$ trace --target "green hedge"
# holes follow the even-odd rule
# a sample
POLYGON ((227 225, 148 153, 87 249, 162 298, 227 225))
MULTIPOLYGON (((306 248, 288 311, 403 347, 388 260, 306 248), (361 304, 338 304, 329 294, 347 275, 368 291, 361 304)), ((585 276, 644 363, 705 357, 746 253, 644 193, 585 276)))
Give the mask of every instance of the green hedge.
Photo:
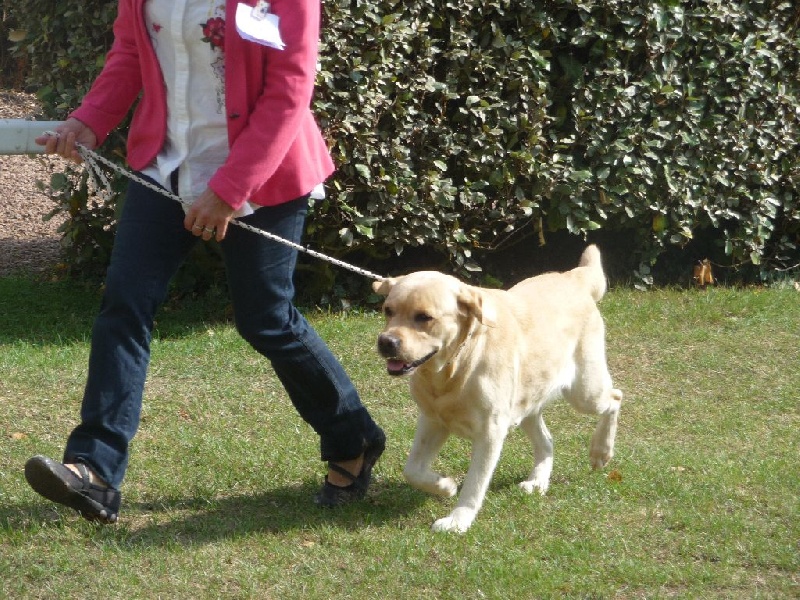
POLYGON ((420 0, 401 2, 329 3, 319 111, 342 165, 323 226, 339 220, 340 241, 369 250, 432 244, 468 269, 476 249, 493 249, 532 225, 542 237, 563 229, 579 235, 603 228, 633 238, 638 275, 649 282, 650 267, 667 246, 682 246, 716 228, 729 264, 757 263, 766 270, 785 268, 797 261, 800 118, 798 20, 800 12, 791 2, 566 1, 536 2, 420 0))
MULTIPOLYGON (((37 93, 42 102, 45 118, 61 119, 78 104, 103 64, 105 55, 113 40, 111 25, 116 14, 116 2, 89 0, 85 2, 56 3, 49 0, 3 0, 4 28, 28 32, 24 40, 11 46, 12 54, 28 65, 27 87, 37 93)), ((62 229, 62 242, 70 270, 74 275, 91 276, 102 274, 110 254, 117 206, 104 204, 92 194, 83 169, 70 167, 65 172, 55 174, 51 181, 51 194, 56 202, 54 214, 61 213, 69 217, 62 229)), ((111 156, 120 154, 124 146, 124 130, 111 138, 104 151, 111 156)), ((125 182, 117 180, 113 183, 116 190, 124 190, 125 182)))
MULTIPOLYGON (((438 254, 462 275, 476 274, 487 256, 531 232, 545 242, 557 231, 592 237, 596 231, 629 239, 631 267, 643 283, 652 281, 651 268, 667 249, 688 247, 698 239, 711 237, 720 244, 716 259, 730 265, 756 264, 762 278, 799 262, 800 227, 797 195, 800 188, 800 9, 789 1, 728 1, 516 0, 329 0, 323 3, 324 28, 316 112, 340 167, 309 222, 308 243, 328 253, 373 264, 421 247, 438 254)), ((57 7, 42 0, 23 0, 6 8, 30 30, 19 50, 31 55, 31 82, 42 90, 50 117, 74 106, 99 65, 115 3, 94 1, 57 7)), ((326 272, 325 285, 347 282, 347 274, 313 263, 309 268, 326 272)))

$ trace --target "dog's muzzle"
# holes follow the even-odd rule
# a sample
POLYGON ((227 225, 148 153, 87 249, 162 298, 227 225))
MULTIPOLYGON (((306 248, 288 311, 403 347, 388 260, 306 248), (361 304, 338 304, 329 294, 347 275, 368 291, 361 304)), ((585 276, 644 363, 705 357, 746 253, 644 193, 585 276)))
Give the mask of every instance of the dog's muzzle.
POLYGON ((378 337, 378 350, 382 357, 387 358, 387 359, 396 358, 401 346, 401 342, 399 338, 388 334, 380 334, 378 337))
POLYGON ((430 359, 437 353, 436 349, 422 358, 410 363, 406 363, 398 358, 402 345, 401 340, 393 335, 384 333, 379 335, 378 340, 378 350, 381 355, 387 359, 387 371, 389 375, 399 376, 407 374, 430 359))

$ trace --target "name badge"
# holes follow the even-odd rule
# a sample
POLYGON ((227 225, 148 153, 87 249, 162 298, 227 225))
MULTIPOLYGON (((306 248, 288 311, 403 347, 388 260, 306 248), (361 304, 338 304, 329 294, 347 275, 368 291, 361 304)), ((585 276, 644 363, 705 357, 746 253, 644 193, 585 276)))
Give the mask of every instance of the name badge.
POLYGON ((265 0, 259 0, 254 7, 241 3, 237 5, 235 20, 238 33, 245 39, 274 49, 283 50, 285 45, 280 36, 279 24, 280 18, 270 11, 270 4, 265 0))

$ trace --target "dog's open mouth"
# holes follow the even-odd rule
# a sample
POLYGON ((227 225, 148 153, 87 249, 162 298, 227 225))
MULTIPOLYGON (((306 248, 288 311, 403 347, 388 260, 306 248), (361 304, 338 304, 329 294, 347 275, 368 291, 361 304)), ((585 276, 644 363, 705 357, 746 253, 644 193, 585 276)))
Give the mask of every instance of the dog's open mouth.
POLYGON ((426 362, 436 354, 438 350, 434 350, 427 355, 411 363, 406 363, 396 359, 387 359, 387 371, 389 375, 400 376, 408 374, 421 365, 426 362))

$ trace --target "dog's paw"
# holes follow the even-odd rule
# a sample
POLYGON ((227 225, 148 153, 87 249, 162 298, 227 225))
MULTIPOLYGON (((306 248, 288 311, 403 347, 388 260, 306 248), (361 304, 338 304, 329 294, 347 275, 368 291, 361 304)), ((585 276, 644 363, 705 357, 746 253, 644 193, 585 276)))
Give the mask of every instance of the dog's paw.
POLYGON ((527 480, 520 482, 519 487, 527 493, 531 494, 536 491, 544 496, 549 487, 551 473, 553 463, 552 454, 538 462, 527 480))
POLYGON ((602 469, 610 462, 614 455, 613 448, 614 447, 607 444, 597 443, 593 443, 590 450, 590 463, 593 470, 598 470, 602 469))
POLYGON ((452 478, 446 477, 440 477, 437 481, 428 488, 428 492, 444 498, 449 498, 455 496, 458 490, 457 484, 452 478))
POLYGON ((549 481, 547 480, 531 479, 533 480, 529 480, 523 481, 518 485, 525 493, 531 494, 537 492, 541 495, 545 495, 549 487, 549 481))
POLYGON ((455 496, 458 490, 458 486, 454 479, 448 477, 446 478, 441 478, 438 483, 437 486, 440 491, 438 492, 441 496, 449 498, 455 496))
POLYGON ((451 514, 434 522, 432 527, 433 531, 442 532, 450 532, 463 533, 467 531, 474 520, 476 513, 473 509, 462 507, 458 507, 451 514))
POLYGON ((458 490, 456 482, 452 478, 439 476, 414 478, 411 473, 405 472, 406 479, 415 487, 421 490, 434 495, 445 498, 449 498, 455 496, 458 490))

